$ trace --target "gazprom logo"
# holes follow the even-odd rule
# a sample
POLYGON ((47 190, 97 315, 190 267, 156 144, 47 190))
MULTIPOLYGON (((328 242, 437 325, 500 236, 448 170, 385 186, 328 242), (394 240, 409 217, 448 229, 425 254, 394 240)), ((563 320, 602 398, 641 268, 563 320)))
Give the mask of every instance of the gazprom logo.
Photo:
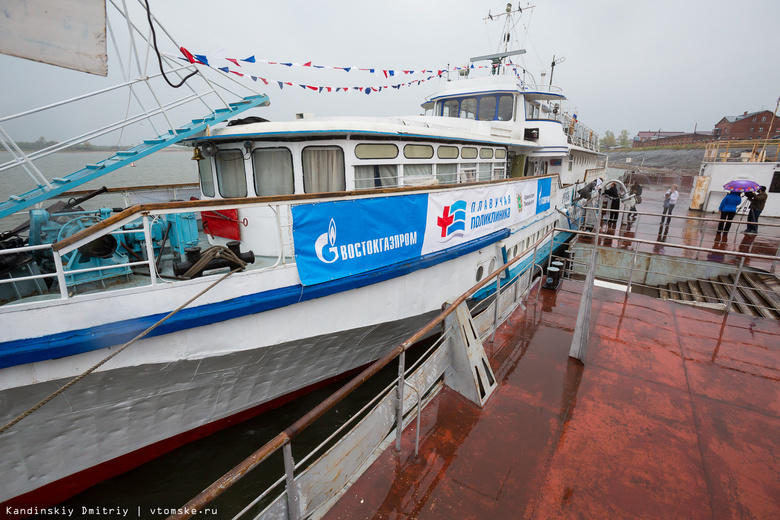
POLYGON ((333 263, 340 259, 343 261, 355 259, 379 253, 383 253, 405 247, 416 245, 418 240, 416 231, 401 233, 347 243, 336 245, 336 225, 334 219, 331 219, 326 233, 321 234, 315 242, 315 251, 318 259, 327 264, 333 263))
POLYGON ((335 245, 336 237, 336 225, 334 219, 331 219, 328 227, 328 231, 319 236, 315 243, 315 249, 318 259, 325 263, 332 263, 338 260, 339 255, 338 253, 338 249, 335 245), (326 259, 322 252, 327 244, 331 244, 328 250, 330 259, 326 259))

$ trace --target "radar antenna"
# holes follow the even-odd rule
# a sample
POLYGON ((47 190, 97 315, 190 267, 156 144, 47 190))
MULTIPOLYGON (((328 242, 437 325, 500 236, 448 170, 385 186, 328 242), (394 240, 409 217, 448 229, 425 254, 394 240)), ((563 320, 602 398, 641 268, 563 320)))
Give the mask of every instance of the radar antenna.
MULTIPOLYGON (((498 53, 474 57, 470 58, 470 62, 489 60, 492 62, 492 74, 498 74, 503 72, 501 67, 506 57, 527 53, 524 49, 509 51, 509 44, 511 37, 511 30, 513 26, 512 19, 512 14, 523 13, 523 8, 519 7, 513 11, 511 3, 508 2, 504 13, 493 15, 489 12, 488 16, 483 20, 494 20, 505 17, 501 43, 503 47, 503 51, 498 53)), ((525 9, 531 9, 536 6, 528 5, 525 9)))

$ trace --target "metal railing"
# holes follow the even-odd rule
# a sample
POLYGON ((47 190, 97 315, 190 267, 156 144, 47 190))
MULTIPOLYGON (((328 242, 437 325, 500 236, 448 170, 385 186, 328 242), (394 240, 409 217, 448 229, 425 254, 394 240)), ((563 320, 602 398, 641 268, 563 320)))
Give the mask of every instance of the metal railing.
POLYGON ((582 231, 574 231, 578 241, 573 241, 568 256, 555 257, 566 264, 565 277, 583 279, 588 270, 593 269, 597 279, 619 284, 626 293, 639 292, 721 310, 728 314, 736 305, 738 312, 771 318, 780 318, 780 295, 770 287, 761 283, 761 277, 777 277, 753 267, 759 262, 763 265, 775 265, 780 256, 759 254, 656 241, 621 235, 610 236, 607 240, 620 241, 604 245, 606 235, 582 231), (729 262, 724 262, 726 256, 731 257, 729 262))
MULTIPOLYGON (((233 518, 238 518, 257 507, 283 484, 287 510, 280 513, 288 518, 297 519, 313 513, 308 509, 302 513, 296 484, 304 465, 319 454, 351 425, 363 418, 371 407, 376 407, 395 393, 396 408, 395 420, 384 442, 385 447, 394 439, 397 451, 401 449, 401 437, 405 424, 412 420, 411 410, 416 409, 416 417, 419 425, 420 404, 433 395, 438 379, 430 376, 420 387, 407 382, 425 361, 437 355, 446 356, 441 350, 451 338, 452 328, 444 328, 445 320, 478 291, 495 283, 495 290, 491 296, 471 311, 479 340, 487 339, 525 298, 536 283, 541 287, 537 264, 543 260, 538 252, 540 246, 553 238, 555 231, 550 230, 534 244, 486 277, 452 302, 435 318, 405 341, 368 367, 337 391, 259 449, 178 510, 169 520, 190 518, 226 491, 240 479, 281 450, 284 460, 284 474, 270 487, 261 493, 233 518), (398 358, 398 377, 374 398, 370 400, 352 417, 297 463, 292 458, 292 443, 299 435, 335 406, 398 358), (412 367, 406 368, 406 352, 415 344, 438 329, 441 335, 412 367), (416 397, 414 407, 404 409, 404 386, 414 386, 416 397), (510 280, 507 276, 514 264, 532 259, 528 268, 514 274, 510 280)), ((415 440, 415 452, 419 445, 419 436, 415 440)))
POLYGON ((706 146, 703 162, 773 162, 780 161, 780 140, 776 139, 740 140, 724 140, 710 142, 706 146))

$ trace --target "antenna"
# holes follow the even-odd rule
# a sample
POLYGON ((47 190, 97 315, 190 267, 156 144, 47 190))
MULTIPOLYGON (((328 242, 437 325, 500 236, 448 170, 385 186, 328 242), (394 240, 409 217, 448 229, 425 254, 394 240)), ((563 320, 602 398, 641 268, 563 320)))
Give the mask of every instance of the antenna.
MULTIPOLYGON (((503 51, 495 54, 488 55, 471 58, 471 62, 483 60, 491 60, 493 65, 493 74, 498 73, 499 68, 505 57, 526 53, 524 49, 516 51, 509 51, 509 44, 511 37, 511 30, 513 26, 512 21, 512 15, 516 13, 523 13, 523 8, 519 7, 513 11, 511 3, 507 3, 506 8, 504 13, 494 15, 489 11, 488 16, 482 20, 495 20, 505 16, 503 30, 501 40, 503 47, 503 51)), ((529 5, 524 9, 532 9, 536 6, 529 5)))

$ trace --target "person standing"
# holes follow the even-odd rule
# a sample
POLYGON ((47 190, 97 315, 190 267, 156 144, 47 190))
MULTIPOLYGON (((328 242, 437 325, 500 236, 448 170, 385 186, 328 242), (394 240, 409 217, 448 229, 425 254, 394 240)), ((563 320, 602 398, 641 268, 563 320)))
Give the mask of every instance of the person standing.
POLYGON ((732 191, 724 197, 719 206, 721 223, 720 221, 717 228, 717 234, 721 234, 726 235, 729 231, 731 226, 731 222, 736 214, 737 209, 741 202, 740 194, 732 191))
POLYGON ((676 184, 672 184, 668 191, 664 195, 663 211, 663 215, 670 215, 661 218, 661 226, 668 226, 671 220, 670 216, 678 199, 679 195, 676 184))
POLYGON ((750 209, 748 215, 748 223, 747 228, 743 233, 750 234, 757 234, 758 228, 757 223, 760 215, 764 208, 767 199, 766 186, 760 186, 759 190, 755 193, 749 192, 745 194, 750 201, 750 209))
POLYGON ((604 194, 607 198, 610 210, 608 217, 608 225, 615 228, 619 213, 620 197, 618 188, 616 183, 612 183, 604 190, 604 194))
POLYGON ((631 195, 634 195, 635 199, 635 203, 630 209, 631 213, 628 218, 629 220, 634 221, 637 217, 636 213, 637 213, 636 205, 642 202, 641 196, 643 192, 643 188, 639 182, 635 180, 631 187, 630 192, 631 195))

